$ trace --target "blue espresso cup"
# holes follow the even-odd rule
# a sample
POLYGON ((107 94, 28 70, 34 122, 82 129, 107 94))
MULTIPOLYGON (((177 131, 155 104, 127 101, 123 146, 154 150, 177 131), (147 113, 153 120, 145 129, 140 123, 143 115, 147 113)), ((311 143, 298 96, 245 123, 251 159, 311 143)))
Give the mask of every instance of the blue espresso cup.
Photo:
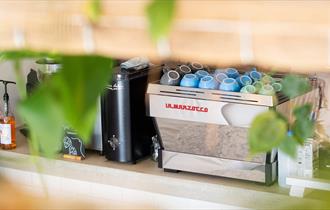
POLYGON ((163 74, 163 75, 160 80, 160 84, 165 85, 169 85, 174 86, 179 85, 180 81, 180 76, 178 72, 173 70, 171 70, 167 72, 163 74))
POLYGON ((239 77, 239 73, 237 69, 233 68, 227 68, 225 72, 229 78, 234 78, 234 79, 238 77, 239 77))
POLYGON ((183 78, 181 79, 180 86, 187 87, 198 87, 199 81, 199 79, 197 75, 193 74, 185 74, 183 78))
POLYGON ((236 80, 232 78, 228 78, 224 79, 220 85, 219 89, 223 91, 239 92, 240 90, 240 86, 236 80))
POLYGON ((255 81, 260 81, 262 77, 262 73, 261 73, 257 71, 250 71, 249 75, 255 83, 255 81))
POLYGON ((249 76, 252 71, 257 71, 257 68, 256 67, 253 67, 249 70, 251 71, 244 72, 246 73, 244 74, 249 76))
POLYGON ((178 72, 181 76, 187 74, 192 73, 192 72, 189 66, 185 65, 180 65, 177 69, 178 72))
POLYGON ((252 71, 257 71, 257 68, 255 67, 253 67, 249 70, 252 71))
POLYGON ((220 73, 224 73, 225 74, 226 73, 226 69, 222 69, 218 68, 219 69, 215 69, 213 73, 214 76, 220 73))
POLYGON ((220 84, 220 82, 221 84, 223 80, 229 77, 224 73, 220 72, 215 74, 214 75, 215 80, 220 84))
POLYGON ((252 80, 249 76, 245 75, 244 75, 237 77, 236 80, 241 87, 248 85, 251 85, 253 81, 252 80))
POLYGON ((202 89, 218 89, 219 85, 219 84, 212 76, 208 75, 209 76, 205 76, 200 79, 198 87, 202 89))
POLYGON ((207 71, 203 70, 199 70, 194 74, 200 79, 205 76, 208 76, 209 74, 207 71))
POLYGON ((193 62, 189 64, 189 66, 191 69, 193 73, 194 73, 199 70, 203 70, 204 68, 205 67, 201 64, 196 62, 193 62))

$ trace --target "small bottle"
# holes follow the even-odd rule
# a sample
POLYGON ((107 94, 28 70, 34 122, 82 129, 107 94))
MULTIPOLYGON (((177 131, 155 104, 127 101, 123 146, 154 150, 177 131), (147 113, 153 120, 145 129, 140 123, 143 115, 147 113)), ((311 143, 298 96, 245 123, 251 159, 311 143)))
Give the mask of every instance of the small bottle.
POLYGON ((1 144, 1 143, 2 129, 3 120, 4 116, 2 111, 0 108, 0 146, 1 144))
POLYGON ((4 111, 2 116, 0 116, 0 146, 1 148, 6 150, 15 149, 16 147, 16 141, 15 118, 13 114, 9 112, 9 96, 7 92, 7 84, 16 84, 15 82, 7 81, 0 80, 4 84, 5 88, 5 92, 3 97, 4 105, 4 111))

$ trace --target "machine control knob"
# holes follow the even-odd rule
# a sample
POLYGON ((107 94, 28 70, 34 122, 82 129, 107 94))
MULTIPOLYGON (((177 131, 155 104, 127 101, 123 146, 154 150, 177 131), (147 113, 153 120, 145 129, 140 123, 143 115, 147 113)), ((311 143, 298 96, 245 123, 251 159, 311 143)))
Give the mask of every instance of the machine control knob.
POLYGON ((113 135, 108 141, 109 144, 113 150, 114 151, 120 144, 119 140, 117 140, 119 139, 114 136, 116 135, 113 135))

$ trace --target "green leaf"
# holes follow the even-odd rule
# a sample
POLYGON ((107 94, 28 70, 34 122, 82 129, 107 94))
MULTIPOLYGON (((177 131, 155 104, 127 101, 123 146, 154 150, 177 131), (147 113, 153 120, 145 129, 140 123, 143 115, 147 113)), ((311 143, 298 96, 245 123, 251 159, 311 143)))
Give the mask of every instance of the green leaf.
POLYGON ((273 110, 275 112, 276 112, 278 118, 282 119, 283 121, 288 122, 288 121, 287 117, 282 114, 283 113, 278 112, 274 109, 270 109, 273 110))
POLYGON ((104 88, 111 78, 111 72, 113 65, 112 60, 108 58, 99 56, 64 56, 62 61, 63 69, 57 76, 54 81, 55 90, 54 91, 55 96, 60 100, 68 125, 78 133, 84 140, 90 137, 96 114, 96 102, 100 94, 104 89, 104 88))
POLYGON ((300 76, 294 75, 289 75, 285 77, 282 82, 282 92, 291 99, 296 97, 304 93, 305 93, 311 89, 310 83, 309 83, 308 79, 300 76))
POLYGON ((257 153, 270 151, 273 147, 278 147, 281 142, 286 138, 287 128, 287 123, 282 118, 278 116, 276 112, 271 110, 263 113, 257 116, 253 121, 249 130, 249 134, 248 136, 250 151, 253 154, 257 153))
POLYGON ((286 138, 280 143, 279 148, 282 151, 291 157, 294 158, 296 157, 297 148, 298 144, 296 138, 295 140, 294 136, 286 136, 286 138))
POLYGON ((112 73, 113 61, 109 58, 98 56, 63 56, 61 60, 63 67, 61 71, 43 81, 36 91, 29 97, 22 101, 19 105, 18 110, 21 115, 26 121, 30 130, 31 135, 32 147, 36 150, 40 149, 45 155, 50 156, 54 155, 62 144, 64 127, 69 126, 72 130, 76 131, 81 138, 87 143, 90 139, 96 115, 97 107, 97 102, 106 85, 109 81, 112 73))
POLYGON ((175 9, 175 0, 153 0, 148 6, 146 10, 148 20, 149 24, 149 29, 151 36, 154 41, 158 41, 160 39, 164 37, 166 37, 170 30, 172 23, 174 19, 175 9))
POLYGON ((293 111, 293 113, 296 119, 295 120, 292 126, 292 130, 295 137, 298 141, 302 145, 306 139, 313 136, 314 132, 314 123, 311 119, 312 104, 304 104, 304 105, 296 107, 293 111))
POLYGON ((4 51, 0 52, 0 62, 2 61, 13 60, 17 60, 29 58, 49 57, 54 57, 58 56, 58 55, 54 53, 44 52, 37 52, 26 49, 24 50, 20 50, 4 51))
POLYGON ((299 106, 294 108, 293 113, 297 119, 309 119, 310 117, 310 116, 312 109, 312 105, 310 104, 305 104, 301 106, 299 106))
POLYGON ((297 119, 294 123, 292 127, 292 130, 294 135, 300 144, 303 144, 306 139, 312 137, 314 134, 314 123, 312 120, 308 119, 297 119))
POLYGON ((100 18, 102 13, 101 0, 89 0, 87 5, 86 14, 88 18, 92 23, 97 23, 100 18))
POLYGON ((43 154, 48 157, 53 157, 60 149, 62 144, 61 140, 63 136, 64 117, 57 100, 49 94, 48 96, 48 91, 44 88, 36 91, 29 99, 24 101, 19 104, 18 109, 19 114, 24 118, 29 128, 32 139, 32 148, 34 149, 33 154, 40 153, 39 148, 43 154))

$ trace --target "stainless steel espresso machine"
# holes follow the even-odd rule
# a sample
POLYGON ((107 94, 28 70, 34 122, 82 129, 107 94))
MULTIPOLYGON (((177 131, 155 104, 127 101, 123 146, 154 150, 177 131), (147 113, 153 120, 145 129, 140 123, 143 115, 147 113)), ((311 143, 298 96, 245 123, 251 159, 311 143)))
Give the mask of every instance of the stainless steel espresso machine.
MULTIPOLYGON (((289 99, 282 95, 278 95, 278 100, 271 96, 233 92, 228 92, 217 90, 211 90, 174 86, 161 85, 158 82, 149 84, 147 92, 148 104, 148 114, 154 118, 161 144, 161 148, 158 161, 159 167, 167 171, 184 171, 240 179, 264 183, 268 185, 272 184, 277 178, 277 150, 275 149, 268 153, 249 158, 248 143, 247 139, 248 129, 255 116, 271 108, 275 108, 286 116, 290 115, 289 103, 289 99)), ((293 100, 292 103, 297 105, 303 103, 309 102, 317 106, 319 98, 319 89, 315 87, 311 91, 293 100)))

